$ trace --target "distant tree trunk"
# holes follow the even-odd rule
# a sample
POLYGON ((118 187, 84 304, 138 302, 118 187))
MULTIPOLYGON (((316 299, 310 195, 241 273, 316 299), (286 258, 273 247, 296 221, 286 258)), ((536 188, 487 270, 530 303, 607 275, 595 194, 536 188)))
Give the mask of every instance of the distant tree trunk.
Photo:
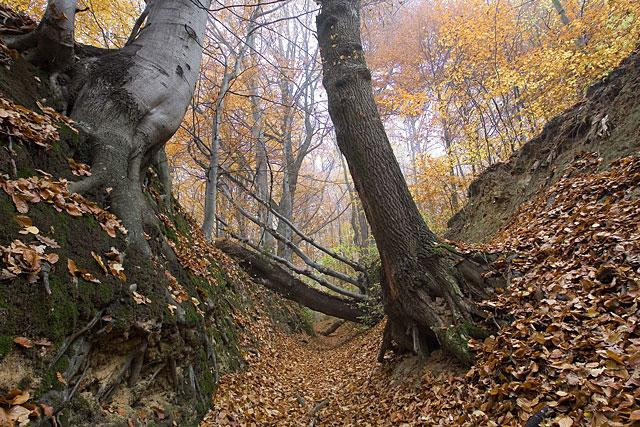
POLYGON ((449 174, 452 179, 450 185, 450 198, 452 211, 452 215, 459 211, 458 189, 456 184, 454 180, 455 178, 455 170, 452 152, 451 148, 452 146, 452 139, 451 134, 447 120, 443 118, 443 140, 445 148, 446 153, 448 157, 449 165, 449 174))
POLYGON ((552 3, 557 12, 561 19, 561 21, 564 25, 568 25, 570 22, 570 20, 566 13, 566 12, 560 0, 552 0, 552 3))
POLYGON ((256 6, 251 14, 244 38, 240 42, 239 47, 235 49, 223 39, 221 33, 215 33, 220 43, 226 45, 230 50, 225 57, 225 69, 215 103, 214 112, 211 128, 211 140, 209 165, 207 171, 207 176, 205 192, 205 205, 202 229, 204 235, 207 240, 211 240, 216 234, 217 229, 216 224, 218 172, 219 167, 218 163, 221 140, 221 129, 226 97, 233 81, 238 75, 249 45, 249 41, 257 24, 256 20, 261 13, 261 6, 256 6))
POLYGON ((480 332, 474 325, 473 315, 480 313, 471 298, 483 296, 482 267, 441 242, 427 227, 413 200, 387 137, 372 94, 371 74, 366 65, 360 34, 360 0, 323 0, 317 22, 317 27, 324 74, 323 83, 328 95, 329 112, 335 127, 338 144, 348 163, 355 187, 361 200, 381 257, 383 278, 382 283, 385 310, 389 318, 387 335, 399 347, 422 354, 439 345, 466 364, 471 358, 467 345, 467 338, 480 332))
MULTIPOLYGON (((285 159, 284 164, 281 200, 279 204, 279 213, 289 220, 293 222, 293 207, 294 189, 291 184, 293 176, 293 159, 291 133, 291 118, 285 118, 285 138, 283 138, 285 159)), ((283 242, 279 241, 277 247, 277 255, 290 261, 292 257, 291 249, 283 242)), ((291 228, 283 221, 279 220, 277 230, 287 241, 291 241, 292 233, 291 228)))
POLYGON ((96 49, 94 54, 79 60, 74 51, 74 21, 76 2, 67 0, 50 0, 41 24, 33 32, 12 41, 19 50, 25 51, 27 58, 51 71, 68 73, 71 81, 67 101, 71 116, 80 126, 93 153, 92 176, 68 186, 71 192, 85 192, 111 188, 110 201, 114 213, 119 216, 127 228, 129 248, 150 256, 151 250, 144 237, 145 227, 158 227, 158 222, 143 193, 142 183, 149 166, 162 163, 158 153, 179 127, 192 96, 202 57, 202 41, 208 16, 209 0, 205 0, 198 3, 187 0, 155 0, 149 8, 144 27, 130 38, 130 43, 121 49, 106 51, 96 49))
POLYGON ((217 198, 218 172, 218 160, 220 145, 220 140, 218 135, 220 122, 214 119, 214 127, 216 133, 212 135, 212 140, 210 145, 211 155, 210 153, 209 163, 206 175, 205 190, 205 197, 204 217, 202 227, 203 234, 206 240, 211 241, 215 235, 217 227, 216 228, 217 198))
MULTIPOLYGON (((259 96, 255 72, 249 79, 248 84, 251 106, 252 125, 251 132, 254 144, 255 160, 255 183, 257 191, 257 196, 264 201, 271 200, 272 196, 270 190, 269 168, 266 145, 264 134, 264 112, 262 109, 259 96)), ((266 231, 266 227, 261 226, 259 236, 259 244, 261 248, 269 252, 274 252, 275 241, 272 235, 266 231)), ((270 227, 273 221, 273 216, 268 206, 258 203, 258 219, 270 227)), ((258 67, 255 52, 255 31, 248 40, 249 57, 251 60, 250 66, 258 67)))

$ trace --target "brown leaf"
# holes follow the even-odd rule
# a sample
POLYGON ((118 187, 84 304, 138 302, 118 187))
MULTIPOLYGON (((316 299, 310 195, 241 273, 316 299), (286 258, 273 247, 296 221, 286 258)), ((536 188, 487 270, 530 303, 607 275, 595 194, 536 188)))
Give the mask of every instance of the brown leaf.
POLYGON ((34 345, 33 341, 25 337, 16 337, 13 342, 25 348, 32 348, 34 345))
POLYGON ((71 275, 75 277, 79 270, 75 261, 70 258, 68 258, 67 267, 68 267, 68 271, 71 275))
POLYGON ((55 375, 57 380, 60 384, 67 385, 67 383, 63 376, 60 372, 56 372, 56 374, 55 375))
POLYGON ((570 427, 573 425, 573 421, 570 417, 566 416, 563 416, 557 420, 559 427, 570 427))
POLYGON ((12 407, 9 411, 7 415, 10 422, 17 422, 21 425, 25 425, 28 421, 31 411, 22 406, 18 405, 12 407))
POLYGON ((54 264, 58 262, 59 258, 59 255, 55 253, 49 253, 51 254, 47 254, 45 258, 50 264, 54 264))
POLYGON ((25 227, 33 226, 31 218, 25 215, 17 215, 15 218, 16 222, 22 226, 25 227))
POLYGON ((107 274, 110 273, 109 272, 101 257, 97 254, 95 252, 91 251, 91 254, 94 259, 106 275, 107 274))
POLYGON ((53 249, 55 249, 60 248, 59 244, 53 239, 39 234, 35 236, 37 240, 53 249))
POLYGON ((1 406, 0 408, 0 426, 10 426, 9 418, 7 413, 1 406))
POLYGON ((27 390, 12 399, 11 404, 14 405, 21 405, 28 401, 30 398, 30 394, 27 390))
POLYGON ((52 346, 53 344, 51 341, 45 338, 43 338, 33 341, 34 344, 39 346, 48 347, 52 346))
POLYGON ((76 204, 72 203, 69 203, 64 206, 66 211, 72 216, 76 216, 78 217, 83 215, 82 211, 80 209, 76 204))

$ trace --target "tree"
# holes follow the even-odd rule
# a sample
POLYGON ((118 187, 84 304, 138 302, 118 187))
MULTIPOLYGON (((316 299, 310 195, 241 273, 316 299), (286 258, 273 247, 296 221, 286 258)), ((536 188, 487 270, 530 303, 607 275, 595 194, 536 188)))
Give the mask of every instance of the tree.
POLYGON ((202 57, 202 43, 208 16, 209 0, 157 0, 150 2, 136 24, 127 44, 120 49, 106 50, 77 45, 74 41, 74 31, 76 0, 50 0, 43 19, 37 29, 12 43, 23 51, 28 50, 30 60, 57 72, 67 74, 70 82, 66 101, 71 116, 81 127, 87 144, 91 144, 93 156, 91 177, 70 184, 69 190, 73 192, 94 192, 111 188, 109 195, 112 208, 127 227, 129 248, 150 256, 151 250, 144 237, 145 229, 157 227, 157 219, 143 194, 142 183, 149 166, 157 159, 162 162, 165 143, 178 129, 192 96, 202 57))
POLYGON ((462 361, 469 364, 471 357, 466 343, 469 336, 479 335, 480 329, 474 326, 474 316, 481 314, 473 299, 484 295, 481 265, 442 243, 427 227, 411 195, 391 147, 373 97, 371 75, 365 61, 360 33, 360 0, 323 0, 317 20, 317 29, 323 67, 323 82, 328 98, 329 112, 335 128, 338 145, 346 159, 380 254, 382 266, 382 286, 385 309, 388 317, 381 357, 392 341, 403 349, 411 349, 422 355, 439 345, 462 361))

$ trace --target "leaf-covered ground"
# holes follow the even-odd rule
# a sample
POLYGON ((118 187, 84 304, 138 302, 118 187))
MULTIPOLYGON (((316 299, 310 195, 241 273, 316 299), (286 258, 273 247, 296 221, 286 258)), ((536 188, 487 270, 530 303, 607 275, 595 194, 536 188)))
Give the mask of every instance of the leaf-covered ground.
POLYGON ((613 426, 634 425, 640 421, 640 330, 638 326, 640 294, 640 157, 628 157, 614 163, 609 171, 598 170, 600 160, 595 155, 583 154, 559 181, 545 193, 522 206, 510 224, 484 250, 502 250, 504 254, 495 265, 510 276, 510 287, 486 306, 496 313, 510 313, 510 323, 503 326, 497 335, 472 344, 477 353, 476 365, 465 374, 458 369, 439 369, 443 363, 435 358, 422 370, 412 369, 412 359, 396 358, 381 366, 375 362, 382 327, 344 337, 348 341, 331 348, 321 341, 288 336, 276 332, 257 319, 245 319, 245 324, 265 345, 248 353, 249 370, 224 377, 214 399, 214 408, 206 417, 202 425, 344 425, 363 426, 394 425, 558 425, 564 427, 575 425, 613 426))

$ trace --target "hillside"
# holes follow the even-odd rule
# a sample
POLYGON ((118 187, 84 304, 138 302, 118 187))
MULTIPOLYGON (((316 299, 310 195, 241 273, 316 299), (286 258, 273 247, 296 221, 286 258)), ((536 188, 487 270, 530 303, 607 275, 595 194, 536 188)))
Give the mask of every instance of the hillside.
MULTIPOLYGON (((113 214, 109 213, 109 193, 89 194, 86 198, 66 191, 67 183, 92 174, 88 165, 90 148, 76 124, 52 110, 58 101, 50 89, 48 76, 0 44, 0 151, 0 357, 0 425, 6 425, 8 417, 21 425, 29 420, 64 425, 195 425, 207 409, 220 376, 245 366, 244 354, 257 338, 244 333, 245 323, 259 317, 278 330, 299 331, 306 327, 300 308, 258 288, 232 260, 205 242, 198 228, 174 201, 173 209, 167 209, 159 196, 160 183, 150 171, 147 193, 162 224, 160 229, 148 229, 147 238, 155 252, 152 260, 126 253, 127 231, 113 214)), ((5 26, 21 27, 34 24, 2 7, 5 26)))
POLYGON ((600 168, 608 168, 617 158, 636 153, 640 147, 640 99, 638 95, 640 88, 640 52, 636 51, 615 70, 588 90, 586 98, 570 110, 549 122, 539 136, 529 141, 506 162, 493 165, 485 171, 468 187, 468 203, 449 220, 446 238, 474 242, 486 241, 501 228, 505 226, 520 205, 540 192, 548 189, 563 176, 576 158, 583 152, 592 152, 602 159, 600 168))

